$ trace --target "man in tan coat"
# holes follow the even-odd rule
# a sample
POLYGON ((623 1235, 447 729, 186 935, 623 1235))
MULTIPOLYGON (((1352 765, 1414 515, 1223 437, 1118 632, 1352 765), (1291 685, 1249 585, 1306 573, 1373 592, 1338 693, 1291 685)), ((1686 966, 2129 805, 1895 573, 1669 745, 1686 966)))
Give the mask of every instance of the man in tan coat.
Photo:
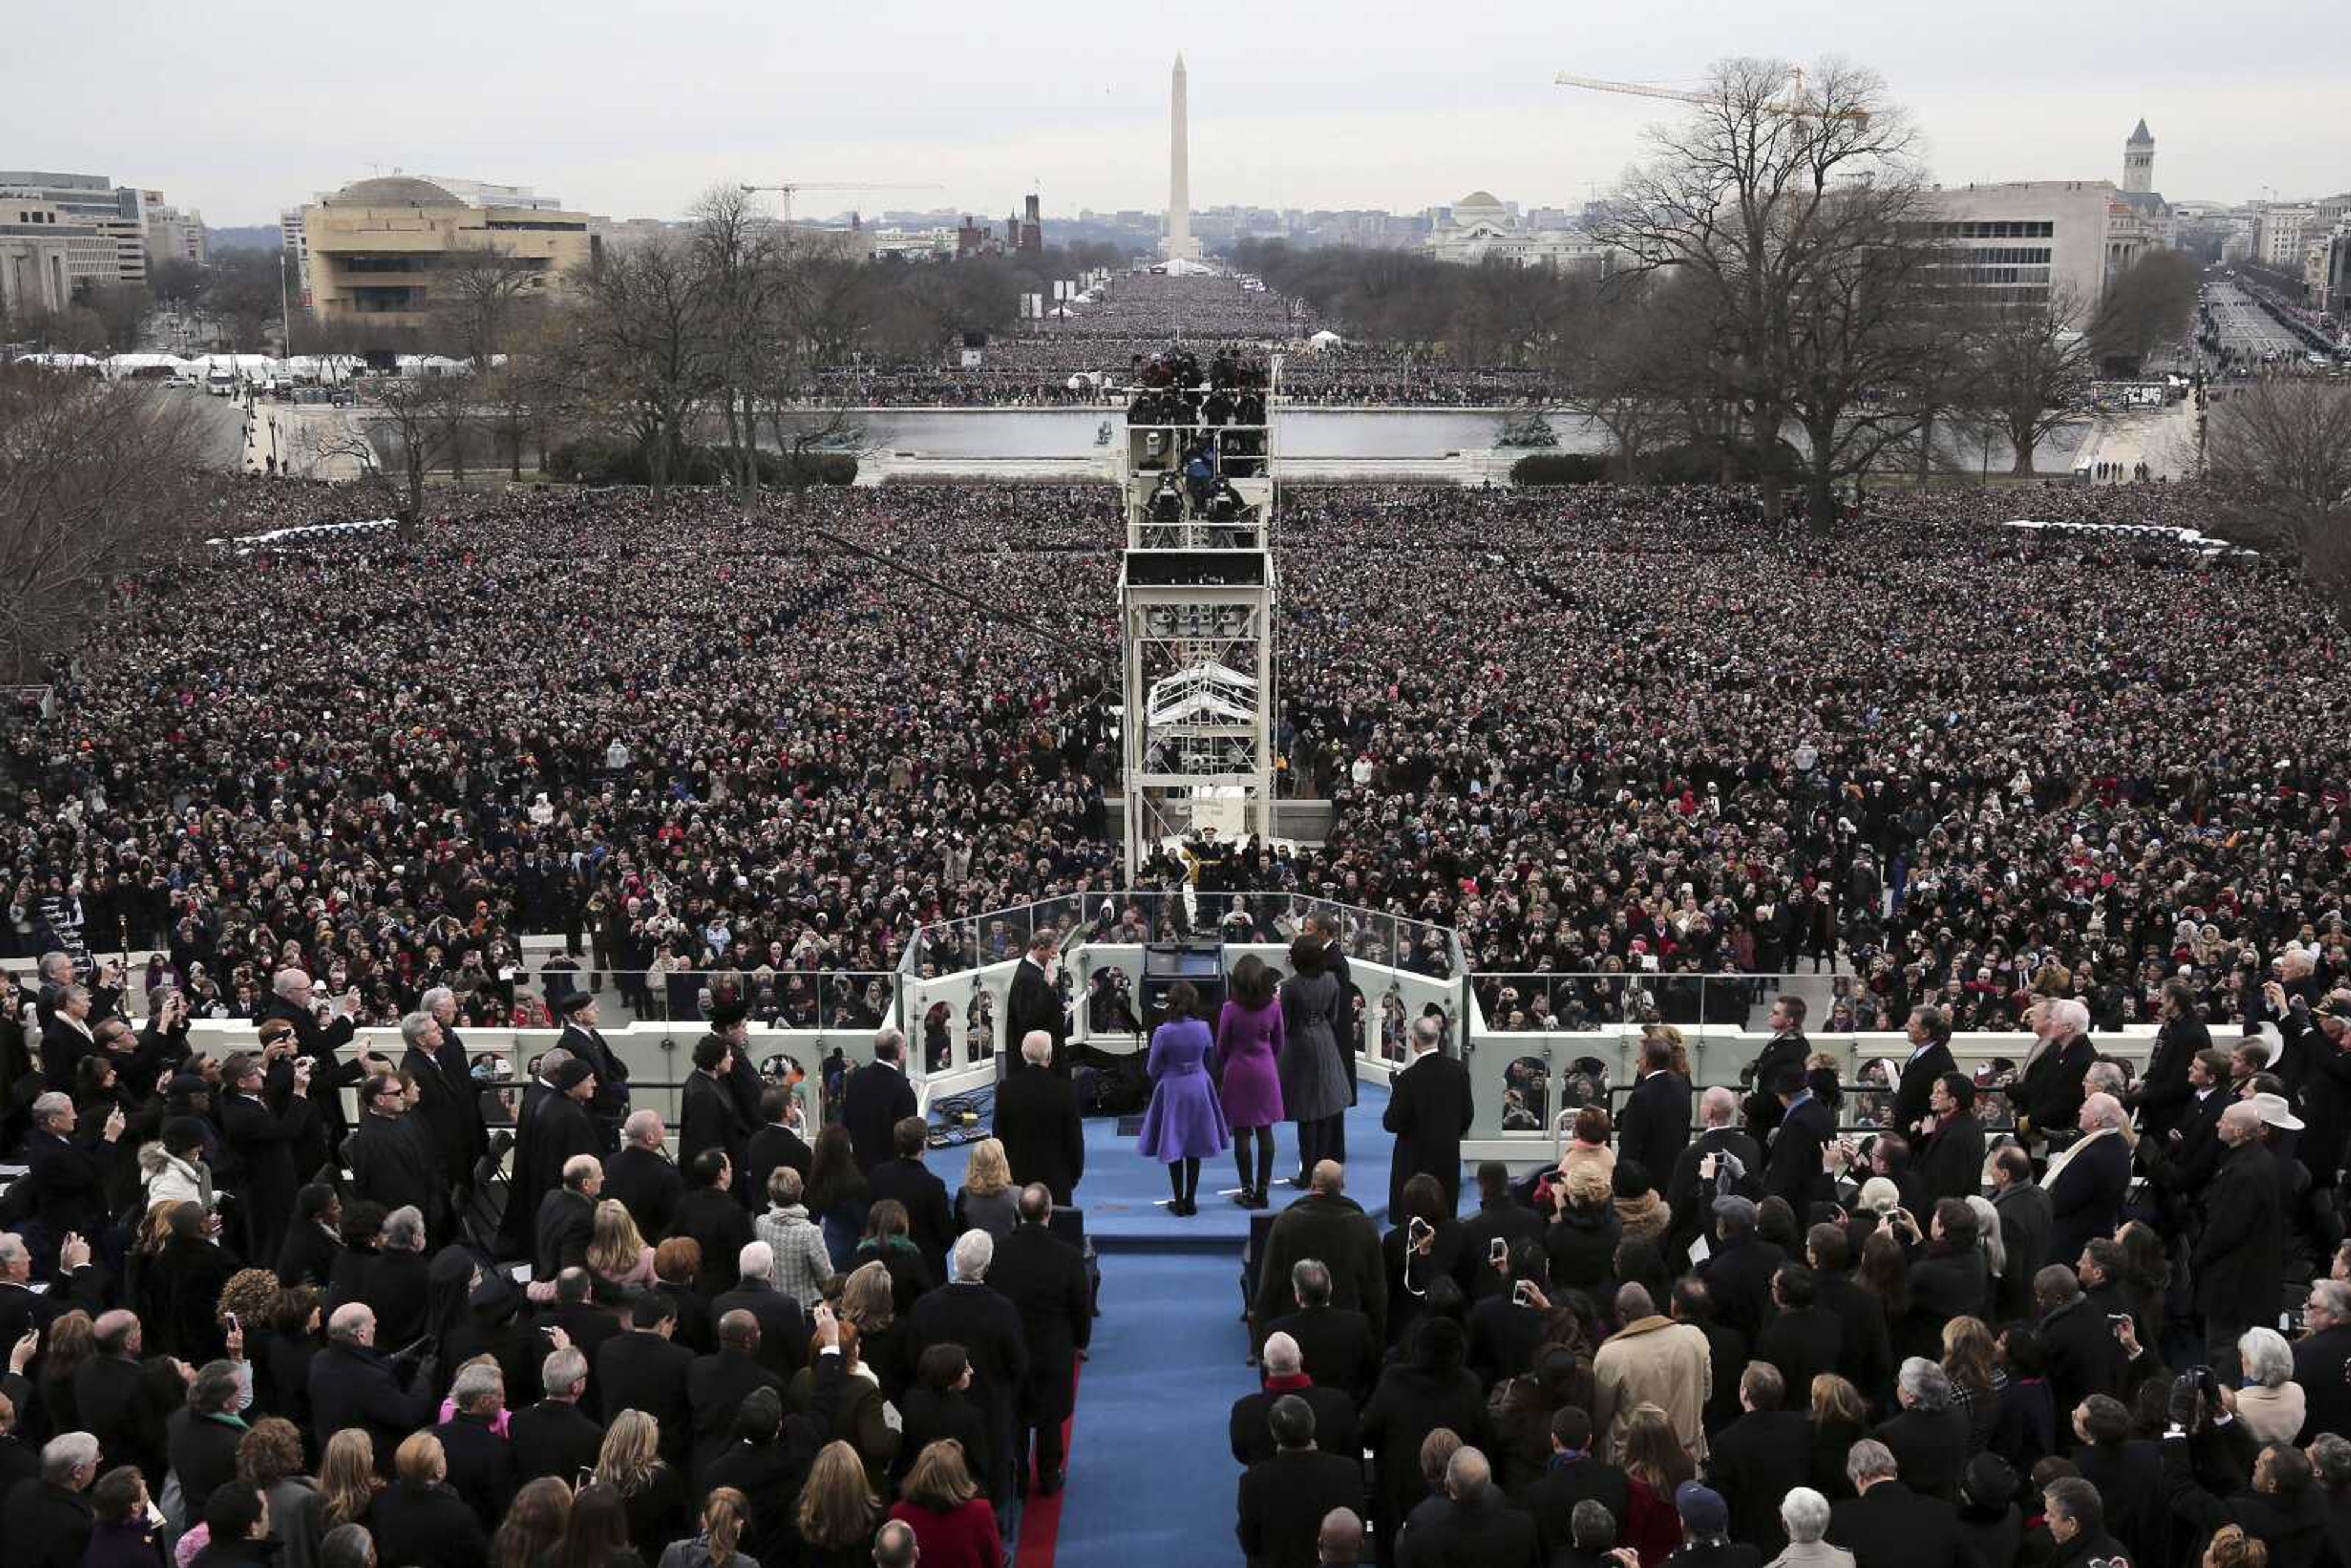
POLYGON ((1695 1459, 1703 1460, 1707 1450, 1701 1416, 1711 1391, 1709 1346, 1702 1329, 1660 1315, 1645 1287, 1626 1283, 1615 1297, 1619 1320, 1625 1325, 1601 1345, 1593 1365, 1597 1390, 1593 1415, 1595 1430, 1604 1435, 1608 1458, 1621 1464, 1631 1412, 1641 1404, 1654 1404, 1664 1410, 1681 1442, 1695 1459))

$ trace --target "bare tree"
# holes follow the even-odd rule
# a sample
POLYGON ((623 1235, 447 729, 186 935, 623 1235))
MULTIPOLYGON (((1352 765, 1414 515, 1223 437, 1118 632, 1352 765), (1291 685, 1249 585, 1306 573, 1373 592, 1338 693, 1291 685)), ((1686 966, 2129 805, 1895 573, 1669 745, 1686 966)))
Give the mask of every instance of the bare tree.
POLYGON ((201 446, 192 402, 136 382, 108 382, 25 367, 0 368, 0 593, 10 608, 0 619, 0 676, 16 681, 33 677, 47 656, 77 642, 119 576, 169 559, 199 533, 203 521, 189 499, 201 446))
POLYGON ((560 386, 566 407, 576 415, 608 413, 624 424, 646 455, 656 514, 665 507, 670 476, 687 454, 694 421, 724 378, 713 330, 713 308, 690 241, 664 235, 608 249, 574 277, 575 308, 569 311, 550 367, 550 386, 560 386))
POLYGON ((2074 290, 2058 284, 2042 299, 2020 299, 1980 308, 1970 329, 1966 362, 1972 412, 2004 435, 2012 451, 2011 472, 2020 476, 2034 474, 2034 451, 2043 441, 2080 423, 2095 367, 2092 340, 2083 328, 2088 310, 2074 290))
POLYGON ((538 264, 494 243, 454 250, 434 273, 433 307, 450 342, 476 371, 486 371, 506 349, 507 338, 542 298, 541 286, 546 276, 538 264))
POLYGON ((2199 274, 2194 259, 2178 251, 2155 250, 2147 253, 2109 282, 2089 329, 2097 359, 2117 373, 2137 374, 2141 361, 2156 349, 2185 340, 2194 319, 2199 274))
POLYGON ((2207 468, 2224 529, 2230 537, 2252 547, 2290 554, 2300 561, 2304 573, 2336 603, 2339 614, 2351 621, 2351 386, 2298 377, 2271 376, 2232 391, 2209 414, 2207 468))
POLYGON ((463 428, 462 417, 452 415, 452 404, 465 400, 466 377, 421 375, 383 377, 371 389, 378 415, 359 414, 374 452, 373 469, 396 481, 392 494, 396 516, 404 532, 413 532, 423 517, 427 476, 441 465, 463 428))
MULTIPOLYGON (((1905 346, 1927 274, 1912 127, 1875 73, 1832 59, 1802 77, 1800 90, 1784 62, 1735 57, 1714 67, 1701 102, 1677 125, 1652 128, 1653 158, 1629 175, 1601 227, 1601 237, 1642 270, 1678 272, 1694 283, 1725 350, 1721 373, 1759 454, 1777 453, 1788 425, 1801 425, 1810 442, 1805 474, 1813 524, 1824 528, 1834 511, 1834 484, 1917 423, 1886 390, 1909 365, 1905 346)), ((1764 462, 1766 507, 1778 507, 1776 465, 1764 462)))

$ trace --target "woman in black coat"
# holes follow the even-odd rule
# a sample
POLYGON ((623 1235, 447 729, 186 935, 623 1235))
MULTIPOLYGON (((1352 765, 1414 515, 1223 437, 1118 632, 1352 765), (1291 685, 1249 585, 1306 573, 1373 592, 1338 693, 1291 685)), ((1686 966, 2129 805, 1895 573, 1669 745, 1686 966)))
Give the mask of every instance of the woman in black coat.
POLYGON ((233 1261, 212 1237, 204 1209, 194 1202, 175 1205, 168 1216, 169 1234, 162 1249, 148 1260, 141 1274, 141 1318, 148 1354, 174 1356, 197 1364, 221 1357, 225 1352, 225 1333, 215 1312, 222 1290, 235 1270, 233 1261))
POLYGON ((889 1476, 893 1485, 902 1484, 918 1457, 930 1443, 946 1437, 962 1444, 967 1469, 975 1476, 992 1476, 986 1417, 967 1396, 972 1375, 968 1358, 959 1346, 943 1343, 928 1347, 917 1360, 914 1385, 906 1392, 902 1411, 902 1443, 889 1476))
POLYGON ((1579 1166, 1560 1184, 1561 1206, 1544 1238, 1554 1291, 1580 1290, 1604 1302, 1613 1296, 1611 1285, 1615 1254, 1622 1239, 1622 1224, 1614 1209, 1613 1189, 1608 1178, 1588 1166, 1579 1166))
POLYGON ((371 1503, 366 1522, 375 1541, 379 1562, 417 1568, 477 1568, 487 1561, 488 1539, 483 1521, 445 1480, 446 1460, 440 1440, 429 1431, 420 1431, 402 1442, 394 1456, 397 1478, 371 1503))
POLYGON ((1412 1339, 1405 1360, 1388 1364, 1361 1415, 1360 1429, 1364 1442, 1375 1455, 1373 1509, 1381 1540, 1394 1540, 1405 1516, 1427 1494, 1420 1467, 1420 1447, 1429 1433, 1441 1427, 1452 1429, 1467 1445, 1485 1447, 1486 1401, 1476 1375, 1465 1367, 1466 1337, 1460 1325, 1447 1316, 1425 1317, 1412 1339))
POLYGON ((1405 1343, 1423 1311, 1429 1288, 1438 1280, 1461 1281, 1467 1272, 1467 1241, 1462 1226, 1447 1209, 1443 1191, 1435 1177, 1422 1172, 1405 1183, 1401 1209, 1390 1217, 1395 1225, 1382 1239, 1382 1260, 1387 1281, 1387 1333, 1390 1346, 1405 1343))

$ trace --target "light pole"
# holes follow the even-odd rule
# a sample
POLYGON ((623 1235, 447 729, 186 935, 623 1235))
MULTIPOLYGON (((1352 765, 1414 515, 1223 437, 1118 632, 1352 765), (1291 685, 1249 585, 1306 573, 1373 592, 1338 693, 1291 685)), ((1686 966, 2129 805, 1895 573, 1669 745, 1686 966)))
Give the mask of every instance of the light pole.
POLYGON ((281 245, 280 255, 281 295, 281 325, 287 356, 290 359, 295 352, 290 326, 290 298, 287 277, 286 251, 281 245))

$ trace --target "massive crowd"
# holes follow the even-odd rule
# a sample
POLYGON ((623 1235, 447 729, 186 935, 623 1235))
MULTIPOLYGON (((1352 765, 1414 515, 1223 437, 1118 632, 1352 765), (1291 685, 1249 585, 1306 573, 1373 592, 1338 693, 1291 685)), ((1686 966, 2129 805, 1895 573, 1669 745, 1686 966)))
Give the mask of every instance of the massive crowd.
MULTIPOLYGON (((77 985, 64 959, 0 1009, 0 1055, 26 1172, 0 1200, 0 1539, 26 1563, 611 1568, 998 1562, 1023 1497, 1059 1488, 1058 1424, 1092 1308, 1050 1210, 1081 1195, 1042 976, 1008 1005, 1021 1060, 959 1195, 928 1175, 894 1030, 818 1131, 742 1055, 744 1019, 879 1020, 866 973, 1022 948, 991 909, 1119 886, 1106 812, 1118 519, 1109 492, 1051 486, 819 491, 745 512, 721 497, 527 493, 462 499, 413 530, 337 528, 333 491, 239 480, 220 492, 219 547, 125 585, 50 695, 5 734, 9 944, 160 949, 148 973, 77 985), (460 1031, 512 1016, 519 936, 549 931, 638 1006, 706 1015, 679 1127, 633 1110, 578 971, 545 977, 564 1042, 486 1109, 460 1031), (260 1051, 206 1061, 179 1026, 193 1009, 259 1019, 260 1051), (507 1226, 475 1186, 495 1116, 518 1134, 507 1226), (350 1021, 399 1022, 401 1061, 340 1061, 350 1021)), ((1409 1020, 1384 1235, 1334 1159, 1313 1168, 1251 1262, 1260 1386, 1233 1411, 1240 1543, 1254 1563, 1349 1563, 1365 1517, 1384 1562, 1708 1567, 2072 1568, 2078 1563, 2301 1568, 2351 1563, 2351 1266, 2336 1254, 2351 1041, 2328 612, 2285 570, 2189 536, 2205 500, 2192 486, 1866 497, 1826 541, 1721 490, 1291 489, 1280 512, 1282 756, 1290 783, 1334 807, 1322 846, 1201 846, 1153 859, 1158 893, 1302 894, 1455 929, 1504 1022, 1682 1016, 1709 971, 1831 970, 1844 1020, 1911 1030, 1865 1148, 1835 1137, 1837 1075, 1782 997, 1746 1095, 1691 1084, 1661 1027, 1618 1120, 1585 1105, 1560 1161, 1528 1182, 1481 1167, 1475 1214, 1456 1218, 1465 1083, 1437 1092, 1445 1020, 1409 1020), (1962 1028, 2028 1029, 2004 1147, 1944 1045, 1962 1028), (2159 1021, 2144 1071, 2096 1061, 2100 1031, 2159 1021)), ((1170 1160, 1287 1114, 1326 1124, 1343 1088, 1278 1058, 1270 1103, 1196 1109, 1170 1160)), ((1444 934, 1339 921, 1348 955, 1443 968, 1444 934)), ((1183 898, 1148 895, 1100 917, 1147 928, 1186 918, 1183 898)), ((1262 1203, 1270 1139, 1242 1183, 1262 1203)))
MULTIPOLYGON (((1827 545, 1717 490, 1290 489, 1280 522, 1284 787, 1332 801, 1334 827, 1321 847, 1239 846, 1212 890, 1298 893, 1457 927, 1495 1014, 1508 983, 1527 1024, 1687 1012, 1703 973, 1831 970, 1861 1027, 1890 1027, 1931 995, 1969 1028, 2014 1028, 2032 976, 2057 965, 2104 1027, 2155 1018, 2160 982, 2183 976, 2214 1022, 2241 1018, 2267 965, 2294 940, 2343 965, 2342 743, 2325 737, 2327 612, 2275 566, 2171 533, 2200 519, 2192 486, 1875 498, 1827 545), (2085 528, 2005 528, 2013 511, 2085 528)), ((622 974, 632 1007, 667 1004, 666 972, 748 975, 758 1016, 800 1021, 837 997, 849 1022, 921 925, 1119 885, 1103 793, 1114 785, 1116 507, 1107 489, 920 487, 815 492, 745 514, 723 497, 683 496, 659 521, 636 492, 477 497, 415 530, 320 530, 228 548, 128 585, 40 717, 5 735, 7 946, 25 956, 78 932, 92 950, 155 948, 199 1011, 254 1017, 274 966, 298 958, 381 1022, 440 983, 506 1017, 523 933, 560 933, 584 969, 622 974), (925 575, 903 575, 795 526, 799 517, 925 575)), ((223 498, 225 537, 317 520, 330 493, 241 483, 223 498)), ((1431 929, 1410 954, 1364 953, 1443 968, 1431 929)), ((1192 873, 1163 853, 1148 883, 1192 873)))

